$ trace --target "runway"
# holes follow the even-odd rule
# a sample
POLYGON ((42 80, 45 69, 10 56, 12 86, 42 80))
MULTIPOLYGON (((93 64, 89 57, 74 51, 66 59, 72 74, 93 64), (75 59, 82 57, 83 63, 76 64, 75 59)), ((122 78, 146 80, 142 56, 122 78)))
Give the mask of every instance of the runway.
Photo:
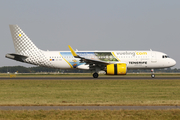
POLYGON ((161 77, 151 78, 150 76, 148 77, 125 77, 127 76, 121 77, 110 77, 112 76, 102 77, 100 76, 99 78, 87 77, 70 77, 66 76, 68 77, 11 77, 13 78, 7 77, 0 77, 0 80, 38 80, 36 79, 43 80, 51 80, 49 79, 54 80, 125 80, 123 79, 132 80, 145 80, 143 79, 153 80, 162 79, 160 80, 168 79, 175 80, 179 79, 180 81, 180 77, 161 77))
POLYGON ((0 106, 0 110, 161 110, 176 109, 180 109, 180 106, 0 106))

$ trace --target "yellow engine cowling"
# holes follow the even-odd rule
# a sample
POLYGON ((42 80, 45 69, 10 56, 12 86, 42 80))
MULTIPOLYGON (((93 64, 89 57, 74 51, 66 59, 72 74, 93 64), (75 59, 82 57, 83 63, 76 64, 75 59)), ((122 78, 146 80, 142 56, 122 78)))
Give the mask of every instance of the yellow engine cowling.
POLYGON ((127 67, 125 63, 119 63, 115 64, 111 64, 107 65, 107 75, 125 75, 127 72, 127 67))

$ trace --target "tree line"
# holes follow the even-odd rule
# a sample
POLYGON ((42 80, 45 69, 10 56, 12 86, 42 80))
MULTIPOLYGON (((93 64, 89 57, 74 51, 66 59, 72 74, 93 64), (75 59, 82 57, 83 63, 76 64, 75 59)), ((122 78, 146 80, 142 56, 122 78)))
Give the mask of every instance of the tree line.
POLYGON ((5 67, 0 67, 0 73, 16 73, 14 72, 23 73, 31 73, 46 72, 52 72, 67 73, 82 73, 87 72, 87 73, 91 71, 77 70, 67 70, 59 69, 51 68, 36 66, 38 67, 31 67, 17 66, 3 66, 5 67))

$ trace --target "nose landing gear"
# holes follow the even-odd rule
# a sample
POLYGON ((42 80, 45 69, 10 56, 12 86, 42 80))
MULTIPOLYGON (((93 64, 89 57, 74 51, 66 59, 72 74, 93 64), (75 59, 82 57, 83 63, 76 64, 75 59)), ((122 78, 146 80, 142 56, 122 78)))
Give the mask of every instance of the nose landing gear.
POLYGON ((153 74, 150 76, 153 78, 155 78, 155 75, 153 74))
POLYGON ((154 69, 151 69, 151 77, 154 78, 155 78, 154 71, 154 69))

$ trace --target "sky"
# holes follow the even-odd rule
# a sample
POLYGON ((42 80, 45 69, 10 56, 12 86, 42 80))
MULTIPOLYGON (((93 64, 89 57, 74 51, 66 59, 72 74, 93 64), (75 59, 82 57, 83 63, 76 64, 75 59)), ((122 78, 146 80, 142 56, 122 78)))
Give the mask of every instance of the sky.
POLYGON ((115 0, 31 0, 27 1, 23 0, 0 0, 0 13, 1 17, 0 24, 0 42, 1 40, 0 49, 0 67, 5 66, 14 66, 19 65, 27 67, 33 66, 23 63, 5 58, 6 53, 14 53, 15 51, 9 28, 9 24, 16 24, 24 31, 37 47, 43 50, 49 50, 58 51, 69 50, 68 45, 71 45, 74 49, 83 50, 148 50, 159 51, 167 54, 172 58, 176 60, 177 64, 172 68, 180 68, 180 59, 179 55, 180 47, 180 17, 179 13, 180 9, 180 0, 115 0))

